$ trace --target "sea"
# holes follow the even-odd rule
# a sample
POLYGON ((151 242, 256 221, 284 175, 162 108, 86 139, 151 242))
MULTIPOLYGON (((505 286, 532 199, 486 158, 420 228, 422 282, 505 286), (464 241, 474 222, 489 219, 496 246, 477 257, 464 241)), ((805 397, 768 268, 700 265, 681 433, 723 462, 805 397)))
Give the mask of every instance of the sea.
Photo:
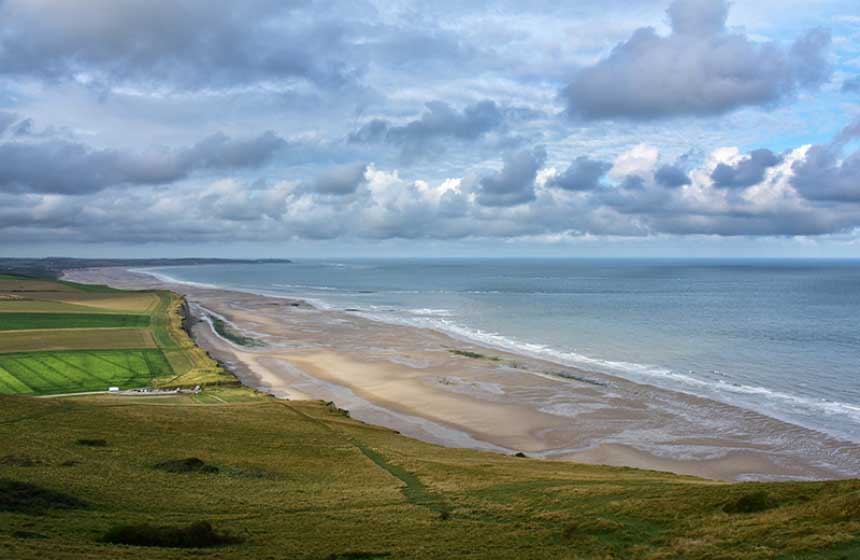
POLYGON ((860 260, 761 260, 515 259, 421 259, 356 259, 304 260, 275 264, 227 264, 146 269, 166 279, 306 300, 322 308, 343 310, 375 320, 435 329, 461 339, 728 403, 860 444, 860 260))

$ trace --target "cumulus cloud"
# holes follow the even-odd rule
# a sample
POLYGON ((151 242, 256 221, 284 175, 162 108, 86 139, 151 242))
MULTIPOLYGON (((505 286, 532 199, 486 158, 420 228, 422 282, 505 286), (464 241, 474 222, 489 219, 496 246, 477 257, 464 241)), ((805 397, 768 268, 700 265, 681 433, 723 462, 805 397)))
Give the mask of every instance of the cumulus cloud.
POLYGON ((542 148, 512 152, 504 158, 502 169, 474 180, 468 176, 436 182, 403 179, 398 171, 357 164, 330 168, 305 184, 294 181, 246 183, 238 179, 196 180, 178 190, 141 185, 115 197, 92 194, 0 193, 0 240, 38 240, 60 234, 71 240, 97 241, 107 239, 125 242, 312 239, 398 239, 531 238, 542 236, 644 236, 659 235, 782 236, 834 234, 860 228, 860 167, 857 152, 842 156, 860 131, 860 122, 844 129, 830 144, 786 150, 756 184, 722 185, 712 179, 715 168, 724 163, 736 170, 741 162, 754 160, 753 152, 742 154, 735 148, 716 149, 686 173, 686 181, 661 179, 661 169, 681 165, 662 163, 653 149, 644 145, 616 157, 616 174, 602 172, 609 165, 594 159, 574 159, 572 178, 583 179, 575 172, 590 167, 597 169, 599 188, 565 189, 554 183, 558 176, 545 166, 546 154, 542 148))
POLYGON ((796 163, 793 168, 795 174, 793 184, 807 199, 838 202, 860 203, 860 148, 843 155, 849 143, 860 137, 860 118, 841 131, 829 144, 810 146, 804 159, 796 163))
POLYGON ((195 171, 236 169, 258 167, 268 161, 274 153, 285 145, 285 141, 270 131, 256 137, 245 139, 232 139, 220 133, 208 137, 189 147, 178 149, 154 147, 138 152, 129 152, 113 149, 97 149, 83 143, 54 138, 43 141, 31 142, 17 140, 0 143, 0 191, 19 192, 79 194, 95 192, 116 185, 154 185, 171 183, 186 178, 195 171))
POLYGON ((549 182, 550 186, 554 186, 563 189, 571 191, 588 191, 596 189, 600 186, 601 180, 611 168, 612 164, 598 160, 594 160, 586 156, 578 156, 565 171, 552 178, 549 182))
POLYGON ((484 100, 464 107, 460 112, 447 103, 439 101, 425 103, 425 110, 419 118, 397 126, 386 119, 372 119, 348 136, 351 143, 363 143, 386 142, 402 148, 404 155, 411 158, 437 146, 437 141, 449 139, 464 141, 475 140, 492 131, 500 129, 504 123, 504 115, 495 102, 491 100, 484 100))
POLYGON ((655 180, 661 185, 667 187, 679 187, 685 185, 690 184, 691 180, 684 170, 675 165, 665 164, 658 168, 655 174, 655 180))
POLYGON ((546 160, 546 150, 540 146, 529 150, 521 150, 509 154, 504 158, 502 170, 485 176, 480 181, 477 191, 477 201, 483 206, 512 206, 525 203, 535 199, 535 182, 538 172, 546 160))
POLYGON ((781 161, 781 157, 766 149, 758 149, 750 152, 747 156, 742 158, 734 165, 719 163, 710 176, 718 187, 740 188, 750 186, 761 182, 768 168, 775 166, 781 161))
POLYGON ((586 120, 612 118, 651 119, 681 115, 716 115, 747 106, 772 106, 784 100, 800 89, 816 87, 828 79, 831 71, 826 57, 831 37, 828 30, 814 29, 799 38, 787 49, 773 43, 756 42, 740 32, 730 30, 726 27, 729 5, 726 0, 676 0, 667 8, 672 31, 669 36, 661 36, 651 27, 640 28, 626 41, 617 45, 608 56, 595 64, 581 69, 562 92, 569 114, 586 120))
POLYGON ((359 186, 365 183, 365 176, 368 166, 364 163, 357 163, 339 166, 329 169, 316 178, 312 185, 312 190, 320 194, 342 196, 355 193, 359 186))

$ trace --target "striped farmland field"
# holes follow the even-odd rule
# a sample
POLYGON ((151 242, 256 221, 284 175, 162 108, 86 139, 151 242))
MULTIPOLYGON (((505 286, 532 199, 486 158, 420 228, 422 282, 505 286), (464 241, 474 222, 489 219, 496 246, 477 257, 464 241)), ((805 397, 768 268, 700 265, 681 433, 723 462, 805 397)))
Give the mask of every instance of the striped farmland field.
POLYGON ((70 392, 106 390, 110 386, 117 386, 124 389, 148 386, 154 378, 171 375, 173 371, 161 351, 156 349, 137 350, 103 350, 87 351, 31 352, 0 354, 0 394, 30 394, 34 395, 70 392))

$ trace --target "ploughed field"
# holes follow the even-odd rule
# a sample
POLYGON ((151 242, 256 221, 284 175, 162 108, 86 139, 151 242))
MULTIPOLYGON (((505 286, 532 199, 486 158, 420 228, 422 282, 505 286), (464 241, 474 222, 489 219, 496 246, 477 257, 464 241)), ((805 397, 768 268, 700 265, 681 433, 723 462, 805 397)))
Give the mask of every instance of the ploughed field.
POLYGON ((546 558, 659 559, 860 559, 860 480, 731 484, 638 469, 585 465, 438 447, 354 420, 331 403, 279 400, 236 385, 183 331, 181 298, 166 292, 126 292, 57 282, 0 278, 0 313, 108 314, 149 318, 132 325, 0 330, 0 441, 0 558, 21 560, 230 558, 265 559, 541 559, 546 558), (37 399, 23 395, 70 392, 109 385, 148 385, 164 387, 202 383, 203 391, 132 396, 104 394, 37 399), (22 333, 31 344, 25 352, 16 346, 22 333), (148 335, 135 346, 129 332, 142 332, 148 335))
POLYGON ((46 279, 32 279, 0 275, 0 394, 44 395, 75 392, 103 391, 111 387, 125 389, 164 385, 190 385, 224 380, 225 376, 218 366, 199 349, 182 329, 182 300, 174 294, 154 291, 126 292, 102 286, 90 286, 46 279))

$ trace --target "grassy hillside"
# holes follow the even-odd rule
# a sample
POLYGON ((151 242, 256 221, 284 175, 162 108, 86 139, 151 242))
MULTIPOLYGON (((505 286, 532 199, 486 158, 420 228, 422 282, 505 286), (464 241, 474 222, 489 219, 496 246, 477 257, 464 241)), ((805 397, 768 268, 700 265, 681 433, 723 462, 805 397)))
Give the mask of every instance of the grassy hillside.
POLYGON ((230 543, 193 553, 193 557, 322 559, 329 558, 648 558, 860 558, 860 481, 805 483, 725 484, 655 472, 527 459, 433 446, 349 419, 343 412, 319 402, 281 402, 244 389, 214 389, 192 396, 150 398, 98 396, 46 401, 15 397, 0 397, 0 557, 21 559, 66 558, 185 558, 190 553, 179 549, 102 543, 105 536, 156 538, 203 520, 230 543), (3 484, 16 489, 15 498, 3 497, 3 484))
POLYGON ((104 390, 111 386, 124 388, 178 386, 231 382, 235 382, 192 341, 182 327, 184 316, 184 302, 177 294, 151 291, 129 292, 102 286, 81 285, 68 282, 0 275, 0 394, 22 394, 35 395, 104 390))

